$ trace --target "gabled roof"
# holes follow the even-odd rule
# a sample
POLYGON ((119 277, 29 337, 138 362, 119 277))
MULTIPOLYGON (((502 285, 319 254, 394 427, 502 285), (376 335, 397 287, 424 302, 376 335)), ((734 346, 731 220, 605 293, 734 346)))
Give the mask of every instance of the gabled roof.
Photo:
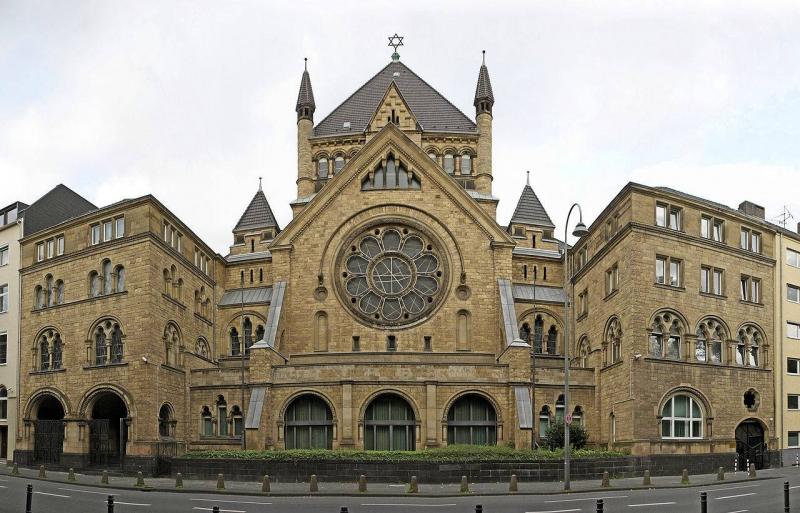
POLYGON ((542 204, 530 185, 526 184, 523 190, 512 217, 510 223, 522 224, 550 228, 555 228, 555 226, 544 208, 542 204))
POLYGON ((275 228, 279 231, 279 227, 268 202, 262 190, 260 188, 257 192, 246 209, 233 231, 249 230, 267 228, 275 228))
POLYGON ((416 117, 418 122, 424 131, 477 132, 475 123, 437 91, 401 62, 392 61, 357 90, 317 125, 314 130, 314 136, 327 136, 351 133, 360 133, 364 131, 393 80, 416 117), (345 128, 345 123, 349 123, 349 128, 345 128))
POLYGON ((97 209, 96 206, 64 185, 59 184, 24 210, 24 220, 23 237, 56 225, 67 220, 97 209))

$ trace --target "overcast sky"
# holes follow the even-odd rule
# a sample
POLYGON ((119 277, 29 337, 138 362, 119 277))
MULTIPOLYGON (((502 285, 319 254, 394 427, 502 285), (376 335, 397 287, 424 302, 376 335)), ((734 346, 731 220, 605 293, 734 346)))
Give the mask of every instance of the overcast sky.
POLYGON ((405 39, 400 59, 471 117, 481 49, 485 49, 494 92, 494 194, 500 198, 498 222, 507 224, 530 169, 533 186, 561 232, 570 202, 580 201, 590 222, 628 181, 669 186, 733 206, 746 198, 766 207, 769 219, 780 214, 785 205, 800 219, 800 5, 796 2, 644 2, 471 2, 357 1, 289 2, 221 1, 53 2, 0 0, 0 203, 31 202, 58 183, 64 183, 100 206, 151 192, 222 255, 232 241, 231 231, 264 175, 264 190, 282 227, 292 219, 288 204, 296 195, 296 120, 294 110, 304 57, 308 57, 319 121, 391 59, 386 37, 398 31, 405 39))

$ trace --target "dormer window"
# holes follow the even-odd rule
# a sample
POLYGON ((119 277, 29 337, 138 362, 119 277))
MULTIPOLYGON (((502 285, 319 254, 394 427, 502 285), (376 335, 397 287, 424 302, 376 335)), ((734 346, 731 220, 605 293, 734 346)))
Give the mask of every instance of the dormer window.
POLYGON ((234 244, 237 245, 242 245, 245 243, 245 239, 244 235, 235 235, 234 238, 234 244))

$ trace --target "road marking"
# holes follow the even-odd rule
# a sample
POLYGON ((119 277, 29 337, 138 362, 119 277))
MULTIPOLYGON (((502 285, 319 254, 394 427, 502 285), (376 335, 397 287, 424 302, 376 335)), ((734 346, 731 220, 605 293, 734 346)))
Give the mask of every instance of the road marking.
POLYGON ((747 488, 760 487, 760 485, 758 484, 751 484, 753 485, 748 485, 732 487, 721 488, 707 489, 702 490, 702 491, 709 492, 725 491, 738 490, 747 488))
POLYGON ((230 503, 243 504, 266 505, 272 505, 272 503, 268 502, 243 501, 226 500, 208 499, 199 499, 193 498, 192 501, 214 502, 215 503, 230 503))
POLYGON ((365 504, 361 504, 362 506, 381 507, 400 507, 398 506, 407 507, 453 507, 458 505, 454 503, 450 504, 426 504, 404 503, 367 503, 365 504))
POLYGON ((548 500, 543 502, 548 503, 560 503, 567 502, 588 501, 595 501, 600 499, 604 500, 611 499, 615 499, 628 498, 628 496, 606 496, 604 497, 592 497, 571 499, 555 500, 548 500))
POLYGON ((3 489, 7 488, 7 486, 0 485, 0 488, 4 488, 3 489))
POLYGON ((756 495, 755 491, 750 493, 740 494, 736 495, 717 497, 713 499, 717 500, 722 500, 736 498, 749 496, 756 495))
POLYGON ((56 488, 63 491, 69 491, 81 493, 95 494, 102 495, 108 495, 107 492, 99 492, 84 490, 69 488, 56 488))
MULTIPOLYGON (((227 513, 246 513, 246 511, 240 510, 233 510, 219 509, 220 513, 224 512, 227 513)), ((193 506, 193 510, 213 511, 213 508, 194 507, 193 506)))
POLYGON ((70 498, 70 496, 66 495, 65 495, 50 493, 36 491, 32 493, 36 494, 50 496, 58 497, 63 498, 70 498))
POLYGON ((115 504, 120 505, 139 506, 144 507, 148 507, 152 505, 150 504, 132 503, 116 501, 115 504))
POLYGON ((637 504, 631 504, 627 506, 629 507, 644 507, 657 506, 670 505, 674 505, 677 503, 675 502, 661 502, 663 503, 659 503, 637 504))
POLYGON ((800 488, 800 485, 795 485, 797 486, 791 486, 790 489, 793 489, 800 488))
POLYGON ((580 509, 566 509, 562 510, 555 510, 541 511, 525 512, 528 513, 563 513, 574 512, 578 512, 583 511, 580 509))
POLYGON ((746 513, 750 510, 737 510, 735 511, 729 513, 746 513))

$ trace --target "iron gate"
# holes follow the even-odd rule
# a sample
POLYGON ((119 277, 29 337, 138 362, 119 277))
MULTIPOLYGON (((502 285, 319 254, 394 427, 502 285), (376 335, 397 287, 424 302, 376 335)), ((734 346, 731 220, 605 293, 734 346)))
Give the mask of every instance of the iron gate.
POLYGON ((113 429, 111 424, 113 421, 109 419, 96 419, 89 422, 90 432, 90 447, 89 456, 90 464, 95 465, 104 465, 121 463, 124 453, 125 427, 124 419, 119 419, 119 430, 113 429))
POLYGON ((736 447, 739 469, 743 470, 747 470, 749 463, 755 464, 756 468, 760 469, 765 467, 765 463, 768 463, 767 448, 764 438, 764 432, 762 427, 757 421, 745 421, 736 428, 736 447))
POLYGON ((37 463, 47 463, 60 464, 61 456, 63 451, 64 431, 64 424, 62 420, 36 420, 35 427, 34 459, 37 463))

